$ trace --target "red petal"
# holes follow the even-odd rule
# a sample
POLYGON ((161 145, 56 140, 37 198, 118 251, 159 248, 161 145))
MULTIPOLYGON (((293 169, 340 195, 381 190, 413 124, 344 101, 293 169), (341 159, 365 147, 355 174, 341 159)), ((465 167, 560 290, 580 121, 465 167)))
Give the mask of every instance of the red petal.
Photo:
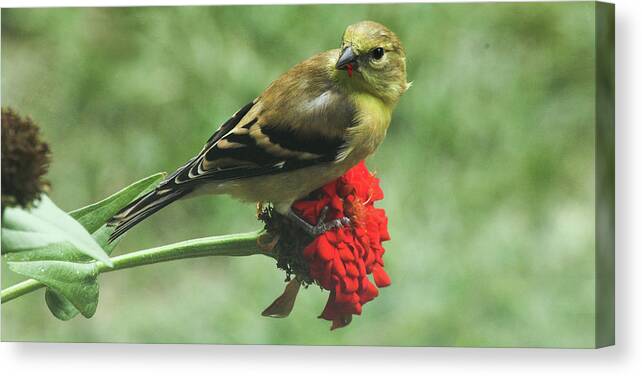
POLYGON ((359 270, 359 274, 360 276, 364 276, 367 274, 366 269, 366 267, 362 259, 357 259, 357 266, 359 270))
POLYGON ((335 196, 336 194, 337 182, 336 180, 326 184, 323 188, 322 186, 322 191, 328 196, 335 196))
POLYGON ((362 311, 362 304, 360 303, 355 303, 354 306, 354 314, 361 315, 362 311))
POLYGON ((344 204, 342 199, 338 196, 333 196, 331 199, 331 207, 340 212, 338 216, 342 216, 344 208, 344 204))
POLYGON ((342 291, 338 285, 335 292, 335 301, 338 303, 351 303, 358 302, 359 298, 357 294, 352 292, 342 291))
POLYGON ((370 197, 371 202, 382 200, 384 198, 384 194, 382 189, 380 188, 379 183, 379 179, 375 178, 374 180, 373 178, 373 183, 371 188, 370 197))
POLYGON ((391 282, 390 278, 382 267, 378 265, 375 265, 372 270, 373 278, 374 276, 375 284, 379 287, 384 287, 388 286, 392 283, 391 282))
POLYGON ((359 276, 359 271, 356 265, 352 262, 346 262, 345 265, 347 274, 352 277, 356 277, 359 276))
POLYGON ((347 261, 353 261, 356 259, 355 258, 352 252, 345 244, 346 243, 340 243, 337 248, 340 256, 342 260, 347 261))
POLYGON ((337 230, 332 230, 328 231, 323 234, 330 243, 336 246, 339 241, 338 242, 338 237, 336 231, 337 230))
POLYGON ((370 251, 368 251, 366 255, 366 257, 364 261, 366 268, 370 267, 375 261, 375 257, 374 252, 370 251))
POLYGON ((317 255, 322 259, 326 261, 332 260, 336 255, 336 250, 333 245, 329 242, 325 235, 325 234, 318 237, 316 241, 317 248, 318 250, 317 255))
POLYGON ((344 278, 342 279, 344 291, 348 293, 352 293, 356 292, 359 287, 358 281, 356 279, 350 278, 344 278))
POLYGON ((333 259, 333 269, 336 273, 342 277, 346 276, 346 270, 344 265, 342 261, 338 257, 333 259))
POLYGON ((344 198, 349 194, 353 192, 355 188, 350 184, 342 184, 341 186, 337 187, 337 192, 340 197, 344 198))
POLYGON ((361 303, 364 304, 378 296, 378 291, 376 287, 366 278, 362 278, 362 282, 360 298, 361 298, 361 303))
POLYGON ((320 282, 322 287, 329 290, 331 288, 332 276, 332 268, 333 262, 329 261, 325 263, 323 273, 323 278, 320 282))

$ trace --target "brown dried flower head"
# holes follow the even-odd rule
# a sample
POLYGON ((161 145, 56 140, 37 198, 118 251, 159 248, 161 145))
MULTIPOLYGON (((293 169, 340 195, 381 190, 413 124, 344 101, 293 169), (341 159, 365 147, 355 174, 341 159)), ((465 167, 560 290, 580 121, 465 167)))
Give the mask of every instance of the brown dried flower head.
POLYGON ((44 179, 50 162, 50 147, 41 139, 39 127, 29 117, 23 118, 10 108, 3 108, 1 116, 1 189, 2 211, 6 207, 16 206, 27 207, 43 193, 49 189, 49 182, 44 179))

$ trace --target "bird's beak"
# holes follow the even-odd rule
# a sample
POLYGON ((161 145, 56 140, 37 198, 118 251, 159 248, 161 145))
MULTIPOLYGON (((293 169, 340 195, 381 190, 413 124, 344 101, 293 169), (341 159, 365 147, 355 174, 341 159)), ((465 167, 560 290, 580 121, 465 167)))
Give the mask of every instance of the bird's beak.
POLYGON ((336 69, 350 69, 347 67, 351 66, 350 70, 357 68, 357 56, 351 46, 347 46, 342 52, 336 64, 336 69))

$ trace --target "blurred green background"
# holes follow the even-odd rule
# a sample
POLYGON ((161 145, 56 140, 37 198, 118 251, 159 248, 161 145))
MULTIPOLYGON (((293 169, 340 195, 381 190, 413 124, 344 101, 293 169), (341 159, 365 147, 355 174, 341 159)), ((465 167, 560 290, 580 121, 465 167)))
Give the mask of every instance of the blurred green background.
MULTIPOLYGON (((594 78, 595 74, 594 3, 361 5, 48 9, 2 10, 2 103, 35 118, 53 149, 52 198, 66 211, 94 202, 138 179, 159 171, 172 171, 198 151, 217 126, 292 65, 320 51, 338 47, 345 26, 367 18, 384 23, 399 35, 408 52, 408 76, 414 82, 397 107, 386 141, 367 165, 381 177, 386 197, 381 203, 389 215, 392 240, 386 244, 386 268, 393 281, 346 329, 330 332, 328 322, 318 319, 328 295, 315 286, 301 291, 292 316, 283 320, 260 317, 260 312, 282 291, 284 275, 268 257, 192 259, 102 275, 99 308, 92 320, 78 317, 68 322, 57 321, 47 310, 41 290, 2 306, 2 341, 47 341, 476 346, 536 346, 591 347, 594 343, 594 143, 594 78)), ((176 203, 134 229, 116 250, 116 254, 195 237, 248 231, 258 228, 254 207, 221 196, 176 203)), ((3 288, 21 279, 2 265, 3 288)))

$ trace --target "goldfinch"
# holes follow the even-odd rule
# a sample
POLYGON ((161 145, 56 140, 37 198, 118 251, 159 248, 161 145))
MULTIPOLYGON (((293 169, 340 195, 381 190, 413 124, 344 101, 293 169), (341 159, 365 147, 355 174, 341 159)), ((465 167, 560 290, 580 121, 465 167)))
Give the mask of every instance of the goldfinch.
POLYGON ((346 27, 340 48, 319 53, 296 65, 278 78, 258 97, 237 112, 212 135, 198 154, 170 175, 151 192, 139 198, 121 210, 110 222, 115 228, 111 236, 112 241, 149 216, 176 200, 201 194, 228 194, 243 201, 254 202, 270 202, 276 211, 293 219, 313 236, 346 222, 327 224, 320 220, 318 225, 312 226, 292 212, 291 205, 311 192, 342 175, 347 170, 373 153, 383 140, 390 123, 392 112, 401 96, 410 86, 406 79, 406 61, 404 49, 398 37, 383 25, 370 21, 363 21, 346 27))

